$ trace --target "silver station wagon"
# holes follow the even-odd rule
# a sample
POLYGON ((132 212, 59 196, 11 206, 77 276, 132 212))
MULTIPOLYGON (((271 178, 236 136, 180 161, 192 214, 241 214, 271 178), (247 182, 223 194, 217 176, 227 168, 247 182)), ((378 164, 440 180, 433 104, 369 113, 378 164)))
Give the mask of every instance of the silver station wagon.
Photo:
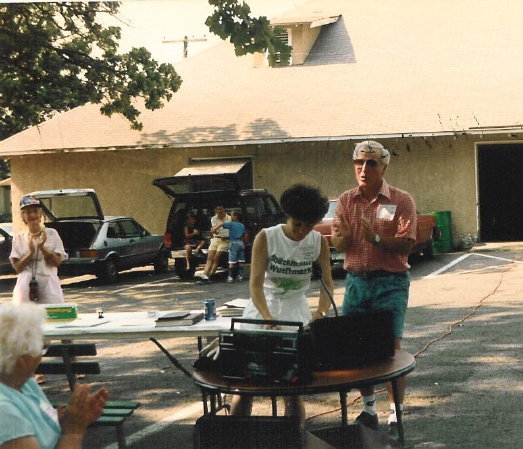
POLYGON ((131 217, 121 216, 104 216, 97 195, 93 189, 65 189, 59 190, 37 191, 30 194, 42 202, 44 215, 46 219, 45 226, 56 229, 64 244, 69 259, 63 261, 59 268, 59 274, 66 275, 93 274, 107 282, 115 282, 119 272, 128 269, 152 264, 156 273, 166 272, 168 268, 168 260, 169 254, 163 243, 163 236, 151 234, 131 217))

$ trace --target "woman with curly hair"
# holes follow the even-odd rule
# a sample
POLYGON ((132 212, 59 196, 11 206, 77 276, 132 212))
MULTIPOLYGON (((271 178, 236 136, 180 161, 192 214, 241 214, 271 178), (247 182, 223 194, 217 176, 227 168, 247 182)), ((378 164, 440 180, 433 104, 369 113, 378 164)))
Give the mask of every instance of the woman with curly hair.
MULTIPOLYGON (((322 290, 316 311, 311 314, 306 295, 313 271, 313 265, 316 261, 321 265, 323 280, 332 294, 333 286, 330 268, 330 252, 327 240, 318 232, 313 230, 314 225, 321 221, 328 208, 328 199, 322 195, 319 189, 303 184, 295 184, 284 191, 281 196, 280 203, 286 215, 286 222, 263 230, 256 236, 253 245, 251 263, 250 285, 251 301, 244 310, 243 318, 269 320, 299 321, 306 325, 312 321, 324 317, 330 307, 330 301, 326 292, 322 290)), ((285 397, 285 414, 299 417, 302 424, 305 419, 305 411, 302 397, 285 397)), ((252 408, 252 398, 244 396, 234 396, 232 404, 232 414, 243 415, 250 415, 252 408)))

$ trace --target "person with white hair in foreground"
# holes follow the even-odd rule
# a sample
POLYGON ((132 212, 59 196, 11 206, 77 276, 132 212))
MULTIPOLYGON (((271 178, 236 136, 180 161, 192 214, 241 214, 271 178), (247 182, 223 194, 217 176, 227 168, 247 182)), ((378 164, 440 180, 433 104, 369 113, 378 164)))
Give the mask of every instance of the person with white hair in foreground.
POLYGON ((104 405, 108 397, 108 391, 104 387, 92 394, 90 385, 77 383, 67 405, 54 409, 33 376, 45 352, 42 327, 45 317, 45 309, 41 306, 29 303, 23 304, 4 303, 0 308, 0 449, 80 449, 87 427, 101 416, 104 405))

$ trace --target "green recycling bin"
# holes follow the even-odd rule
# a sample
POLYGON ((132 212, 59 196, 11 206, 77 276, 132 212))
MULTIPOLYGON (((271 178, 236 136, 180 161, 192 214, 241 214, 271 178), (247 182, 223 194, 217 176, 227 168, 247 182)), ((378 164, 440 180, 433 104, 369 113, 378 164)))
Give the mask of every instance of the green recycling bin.
POLYGON ((442 253, 454 251, 453 250, 452 223, 451 222, 451 211, 437 211, 429 213, 434 216, 435 216, 437 225, 439 229, 440 233, 440 238, 434 241, 434 251, 437 253, 442 253))

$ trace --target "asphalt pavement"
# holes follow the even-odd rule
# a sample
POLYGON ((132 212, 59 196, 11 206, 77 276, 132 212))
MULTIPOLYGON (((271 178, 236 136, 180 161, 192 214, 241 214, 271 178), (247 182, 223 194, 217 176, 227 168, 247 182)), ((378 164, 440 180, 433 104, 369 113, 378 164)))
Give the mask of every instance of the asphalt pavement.
MULTIPOLYGON (((413 262, 411 291, 405 329, 403 348, 416 356, 417 367, 408 377, 404 422, 407 448, 440 449, 521 448, 523 440, 523 412, 521 405, 523 398, 523 310, 521 304, 523 277, 523 243, 478 245, 469 252, 436 255, 432 261, 413 262)), ((109 387, 113 399, 137 399, 143 404, 125 424, 128 448, 192 449, 192 433, 194 422, 202 414, 201 395, 191 380, 173 366, 151 341, 97 341, 103 374, 89 377, 85 381, 109 387)), ((105 286, 88 277, 62 280, 67 301, 77 302, 82 313, 100 308, 122 311, 200 307, 202 299, 215 297, 219 305, 230 299, 248 296, 248 282, 228 284, 220 280, 209 284, 180 281, 172 272, 162 276, 144 271, 123 274, 118 284, 105 286)), ((338 424, 340 419, 338 394, 306 396, 307 428, 312 430, 338 424)), ((189 369, 196 357, 196 342, 189 338, 161 341, 189 369)), ((84 445, 85 449, 116 449, 114 428, 89 429, 84 445)), ((43 388, 51 398, 67 397, 67 390, 60 376, 50 376, 43 388)), ((388 400, 384 392, 379 392, 377 402, 381 427, 385 432, 388 413, 388 400)), ((14 279, 3 276, 0 280, 0 303, 8 300, 14 279)), ((352 391, 348 396, 350 420, 360 412, 359 394, 352 391)), ((270 415, 270 401, 260 400, 255 402, 255 414, 270 415)), ((340 305, 343 297, 343 280, 338 278, 335 282, 335 302, 340 305)), ((318 303, 319 283, 314 280, 309 295, 311 305, 318 303)))

